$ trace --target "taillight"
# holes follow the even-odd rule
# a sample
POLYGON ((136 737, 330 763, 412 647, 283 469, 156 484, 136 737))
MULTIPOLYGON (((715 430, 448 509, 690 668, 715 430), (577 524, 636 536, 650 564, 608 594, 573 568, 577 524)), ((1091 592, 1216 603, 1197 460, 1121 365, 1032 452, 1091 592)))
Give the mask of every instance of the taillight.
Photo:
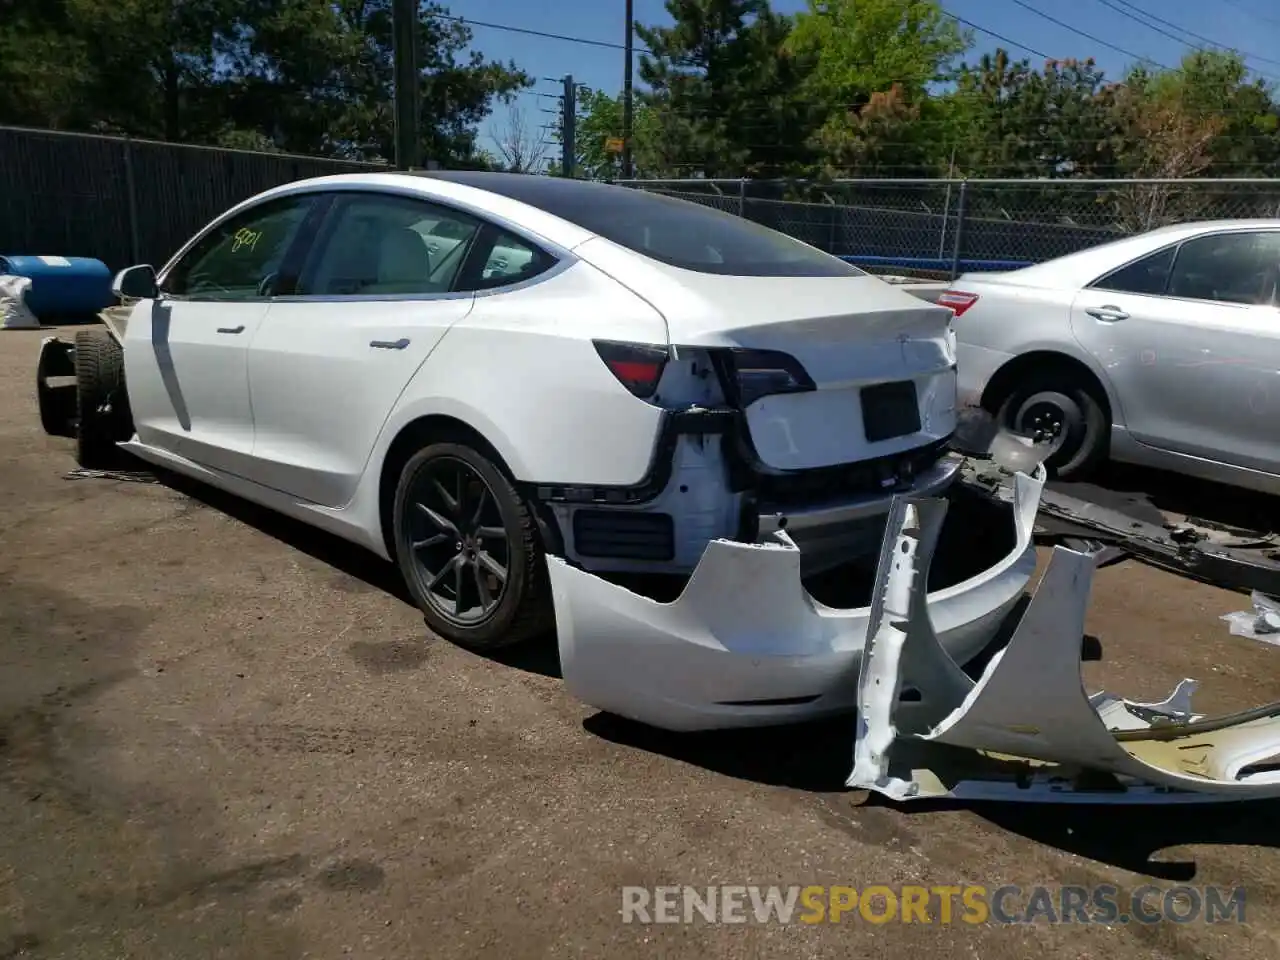
POLYGON ((656 390, 669 356, 668 350, 662 346, 602 340, 593 340, 596 351, 615 377, 636 397, 646 399, 652 396, 656 390))
POLYGON ((765 396, 816 390, 814 382, 798 361, 788 354, 776 351, 745 349, 734 349, 729 351, 730 365, 735 376, 740 404, 744 407, 765 396))
POLYGON ((979 298, 978 295, 966 292, 953 290, 947 290, 940 294, 937 300, 937 304, 952 309, 955 317, 960 317, 976 303, 979 298))

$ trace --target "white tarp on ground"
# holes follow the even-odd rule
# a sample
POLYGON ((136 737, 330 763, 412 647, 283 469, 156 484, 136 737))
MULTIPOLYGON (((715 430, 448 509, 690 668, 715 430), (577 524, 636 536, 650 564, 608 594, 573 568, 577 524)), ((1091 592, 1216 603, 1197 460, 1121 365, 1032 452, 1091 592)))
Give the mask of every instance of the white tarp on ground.
POLYGON ((0 329, 39 329, 41 325, 39 321, 26 305, 26 293, 32 282, 30 278, 10 275, 0 275, 0 329))

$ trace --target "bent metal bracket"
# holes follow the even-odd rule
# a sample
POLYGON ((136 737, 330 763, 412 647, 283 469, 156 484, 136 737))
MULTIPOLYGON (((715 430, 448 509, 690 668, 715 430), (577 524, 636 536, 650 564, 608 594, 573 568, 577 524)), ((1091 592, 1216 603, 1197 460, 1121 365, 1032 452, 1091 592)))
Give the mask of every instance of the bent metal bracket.
MULTIPOLYGON (((1280 797, 1280 702, 1212 720, 1194 713, 1190 702, 1197 683, 1186 679, 1161 703, 1136 703, 1106 692, 1086 694, 1080 673, 1085 619, 1096 557, 1056 546, 1041 582, 1011 636, 975 681, 956 665, 938 641, 928 613, 923 586, 947 506, 945 501, 896 499, 891 511, 877 572, 867 644, 858 678, 858 726, 849 786, 874 791, 896 800, 933 799, 1109 803, 1209 802, 1280 797)), ((1016 483, 1039 482, 1019 473, 1016 483)))

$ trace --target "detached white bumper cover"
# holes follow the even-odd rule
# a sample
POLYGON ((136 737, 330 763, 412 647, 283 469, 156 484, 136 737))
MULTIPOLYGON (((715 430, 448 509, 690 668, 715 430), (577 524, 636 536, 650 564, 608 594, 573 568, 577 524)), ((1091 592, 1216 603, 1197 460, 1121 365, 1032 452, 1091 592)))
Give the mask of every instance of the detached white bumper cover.
POLYGON ((939 642, 922 589, 944 508, 938 501, 896 502, 885 535, 895 541, 878 570, 869 644, 859 682, 859 717, 853 768, 847 785, 877 791, 894 799, 933 798, 1109 803, 1239 800, 1280 796, 1280 702, 1211 721, 1190 712, 1194 681, 1184 680, 1163 703, 1134 703, 1104 692, 1089 697, 1082 688, 1080 664, 1085 614, 1095 564, 1092 556, 1058 548, 1008 644, 993 657, 976 683, 957 667, 939 642), (903 688, 917 692, 911 701, 900 699, 903 688))
MULTIPOLYGON (((800 551, 784 532, 775 532, 756 545, 717 539, 710 543, 679 598, 670 603, 658 602, 571 566, 558 558, 548 558, 564 679, 569 692, 592 706, 664 729, 691 730, 785 723, 855 709, 872 608, 836 609, 819 604, 807 593, 800 580, 800 551)), ((1000 562, 970 579, 927 596, 929 615, 950 660, 963 664, 985 648, 1023 594, 1035 567, 1033 527, 1045 474, 1037 468, 1037 479, 1019 473, 1015 479, 1013 517, 1016 545, 1000 562)), ((886 550, 896 542, 896 529, 884 539, 886 550)))

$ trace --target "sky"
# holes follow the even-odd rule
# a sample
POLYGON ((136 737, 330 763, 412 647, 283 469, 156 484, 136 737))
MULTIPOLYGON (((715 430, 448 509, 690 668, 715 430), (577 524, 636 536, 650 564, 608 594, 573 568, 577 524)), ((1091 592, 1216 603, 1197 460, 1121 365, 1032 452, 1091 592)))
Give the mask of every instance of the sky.
MULTIPOLYGON (((975 44, 971 58, 1002 46, 1037 63, 1046 56, 1062 59, 1093 57, 1110 77, 1119 78, 1132 63, 1143 57, 1161 66, 1175 66, 1186 53, 1213 45, 1239 50, 1255 70, 1280 86, 1280 5, 1273 0, 1030 0, 944 0, 944 9, 974 27, 975 44)), ((571 72, 576 82, 617 94, 623 83, 623 50, 515 32, 523 29, 621 46, 625 38, 625 0, 442 0, 451 14, 472 21, 473 47, 492 59, 511 60, 539 81, 517 99, 515 109, 530 132, 555 121, 551 111, 558 110, 559 78, 571 72)), ((634 19, 645 25, 669 23, 662 0, 634 0, 634 19)), ((511 127, 508 109, 500 105, 483 129, 483 148, 495 152, 495 139, 511 127)), ((805 7, 805 0, 774 0, 773 9, 789 14, 805 7)))

